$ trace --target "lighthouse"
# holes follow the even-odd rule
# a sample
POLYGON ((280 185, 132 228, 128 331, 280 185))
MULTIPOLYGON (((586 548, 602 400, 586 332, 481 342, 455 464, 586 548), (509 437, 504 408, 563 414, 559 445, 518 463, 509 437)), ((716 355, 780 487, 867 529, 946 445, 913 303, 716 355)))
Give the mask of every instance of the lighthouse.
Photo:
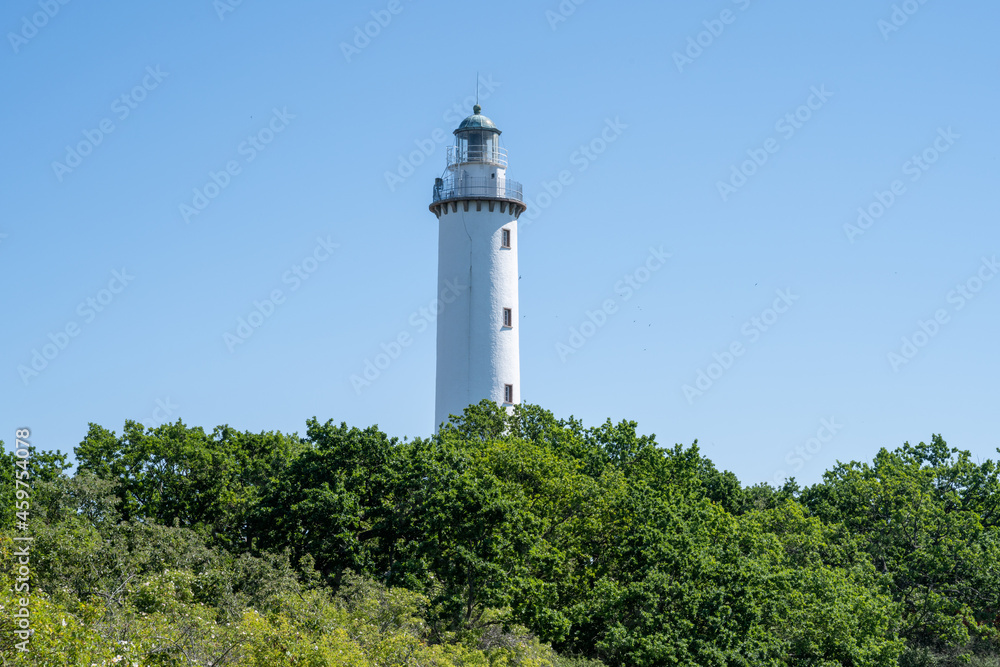
POLYGON ((508 408, 520 402, 517 218, 526 210, 520 183, 507 178, 507 151, 499 146, 500 130, 476 105, 455 131, 455 145, 448 147, 445 172, 435 181, 430 209, 437 217, 439 226, 438 263, 438 295, 435 427, 447 422, 450 415, 459 415, 469 405, 486 398, 508 408))

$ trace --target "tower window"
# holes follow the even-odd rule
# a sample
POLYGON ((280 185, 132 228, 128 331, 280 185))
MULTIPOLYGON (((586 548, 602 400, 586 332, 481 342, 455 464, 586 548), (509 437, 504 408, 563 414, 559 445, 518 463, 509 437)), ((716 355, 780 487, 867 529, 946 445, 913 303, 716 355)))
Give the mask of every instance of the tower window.
POLYGON ((513 403, 513 384, 505 384, 504 389, 504 402, 509 404, 513 403))
POLYGON ((509 229, 505 228, 502 230, 501 247, 506 248, 511 248, 511 234, 509 229))
POLYGON ((503 327, 512 327, 512 308, 503 308, 503 327))

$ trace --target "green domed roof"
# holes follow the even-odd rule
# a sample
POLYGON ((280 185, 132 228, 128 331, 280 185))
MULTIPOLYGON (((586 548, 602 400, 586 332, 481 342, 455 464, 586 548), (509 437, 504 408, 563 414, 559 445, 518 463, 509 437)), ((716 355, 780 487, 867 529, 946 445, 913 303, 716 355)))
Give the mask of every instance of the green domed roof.
POLYGON ((501 133, 492 120, 481 114, 481 108, 478 104, 473 107, 474 113, 462 121, 459 127, 453 132, 456 134, 461 131, 483 129, 493 131, 499 134, 501 133))

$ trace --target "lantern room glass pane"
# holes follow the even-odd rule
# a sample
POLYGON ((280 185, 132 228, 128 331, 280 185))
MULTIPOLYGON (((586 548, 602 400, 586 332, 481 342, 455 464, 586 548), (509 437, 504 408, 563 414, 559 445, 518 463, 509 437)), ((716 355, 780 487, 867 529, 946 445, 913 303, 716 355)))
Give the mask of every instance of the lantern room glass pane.
POLYGON ((482 161, 485 156, 485 140, 484 133, 479 131, 468 132, 469 150, 469 161, 482 161))

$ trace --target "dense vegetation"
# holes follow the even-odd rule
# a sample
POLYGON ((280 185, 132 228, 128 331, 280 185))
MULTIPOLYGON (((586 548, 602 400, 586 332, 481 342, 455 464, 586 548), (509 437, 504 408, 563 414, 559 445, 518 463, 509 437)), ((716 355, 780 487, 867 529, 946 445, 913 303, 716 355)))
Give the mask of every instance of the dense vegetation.
POLYGON ((211 434, 179 422, 150 429, 129 421, 120 435, 94 424, 75 451, 77 468, 71 476, 61 453, 32 452, 32 637, 28 656, 13 651, 14 455, 3 454, 0 464, 0 651, 4 665, 306 665, 659 666, 878 666, 959 665, 1000 666, 1000 470, 993 461, 978 463, 941 440, 879 452, 872 463, 841 463, 812 488, 744 486, 690 447, 660 448, 630 422, 587 428, 533 406, 521 406, 511 415, 484 401, 432 438, 398 442, 378 430, 309 421, 305 437, 217 428, 211 434))

